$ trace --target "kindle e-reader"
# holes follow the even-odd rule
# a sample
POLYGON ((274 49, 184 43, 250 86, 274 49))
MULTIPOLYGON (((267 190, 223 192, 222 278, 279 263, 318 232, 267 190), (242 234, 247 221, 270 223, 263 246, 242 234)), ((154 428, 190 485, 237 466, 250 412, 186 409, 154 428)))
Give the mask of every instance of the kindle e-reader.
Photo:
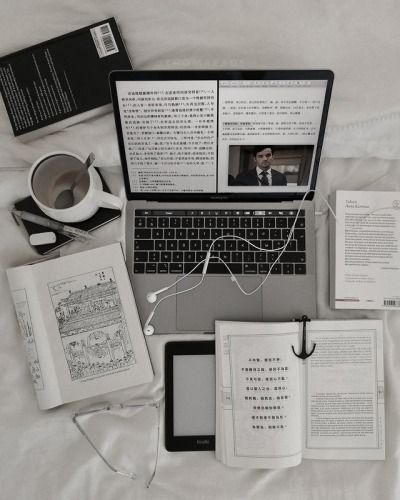
POLYGON ((215 341, 184 341, 168 342, 165 347, 165 446, 168 451, 182 451, 215 450, 215 341))

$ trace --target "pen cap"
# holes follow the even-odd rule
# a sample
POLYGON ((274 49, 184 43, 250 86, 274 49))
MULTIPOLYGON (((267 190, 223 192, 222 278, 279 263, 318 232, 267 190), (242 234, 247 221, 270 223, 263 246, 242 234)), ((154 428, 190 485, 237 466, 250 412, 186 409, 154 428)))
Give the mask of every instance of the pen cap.
POLYGON ((42 245, 51 244, 56 242, 56 234, 53 232, 49 231, 49 232, 36 233, 31 235, 30 236, 29 240, 31 245, 36 246, 42 245))

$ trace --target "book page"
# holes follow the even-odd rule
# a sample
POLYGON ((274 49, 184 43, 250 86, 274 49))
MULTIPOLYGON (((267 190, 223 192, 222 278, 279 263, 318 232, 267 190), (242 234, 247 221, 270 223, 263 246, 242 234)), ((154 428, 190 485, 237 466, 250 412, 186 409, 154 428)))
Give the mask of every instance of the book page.
POLYGON ((217 404, 217 425, 216 446, 219 458, 228 465, 241 467, 270 468, 291 467, 301 462, 301 439, 300 378, 298 359, 292 353, 291 344, 297 346, 298 338, 298 323, 266 323, 216 322, 217 404))
POLYGON ((68 402, 152 381, 153 374, 121 248, 119 244, 113 244, 35 265, 33 274, 42 316, 56 370, 63 402, 68 402))
POLYGON ((37 300, 37 292, 32 279, 31 266, 23 266, 23 267, 8 269, 7 274, 12 298, 25 350, 29 370, 40 408, 44 409, 61 404, 61 398, 56 373, 51 354, 44 331, 44 328, 40 311, 40 306, 37 300))
POLYGON ((118 81, 117 87, 122 130, 125 147, 130 189, 132 192, 147 193, 212 193, 216 191, 217 111, 217 81, 180 80, 178 81, 118 81))
POLYGON ((287 185, 283 186, 274 183, 268 186, 268 192, 306 192, 311 183, 324 104, 327 84, 327 80, 220 80, 219 85, 219 96, 218 103, 219 109, 218 192, 265 192, 267 187, 256 183, 243 185, 239 183, 229 185, 229 173, 234 177, 239 173, 236 169, 242 163, 246 163, 245 147, 250 145, 261 144, 273 146, 276 152, 281 148, 282 156, 277 154, 272 168, 277 168, 281 172, 288 172, 287 185), (284 157, 290 155, 289 151, 301 156, 302 168, 292 156, 290 168, 286 168, 284 157), (241 160, 235 162, 235 155, 241 156, 241 160))
POLYGON ((335 308, 378 309, 400 309, 400 192, 390 192, 336 191, 336 214, 338 221, 336 225, 335 258, 335 294, 332 301, 335 308))
POLYGON ((316 346, 314 353, 304 364, 305 424, 304 443, 304 458, 345 459, 385 459, 384 426, 384 385, 382 339, 382 322, 373 320, 350 320, 348 321, 312 321, 308 329, 310 342, 314 342, 316 346))

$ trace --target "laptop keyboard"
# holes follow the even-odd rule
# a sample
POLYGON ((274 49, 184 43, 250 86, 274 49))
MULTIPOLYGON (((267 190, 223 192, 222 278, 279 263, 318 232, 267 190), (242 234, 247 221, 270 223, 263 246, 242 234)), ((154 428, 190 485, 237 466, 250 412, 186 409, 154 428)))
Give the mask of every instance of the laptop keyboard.
POLYGON ((193 270, 193 274, 202 272, 203 264, 196 265, 204 260, 213 240, 222 236, 236 236, 247 240, 256 246, 269 251, 265 252, 256 249, 241 239, 220 239, 214 243, 210 261, 207 270, 207 274, 224 274, 229 273, 224 261, 234 274, 267 274, 271 267, 271 274, 293 275, 306 273, 305 210, 300 210, 292 238, 277 263, 273 265, 279 253, 278 249, 283 247, 286 242, 297 212, 293 210, 136 210, 134 220, 134 273, 188 273, 193 270))

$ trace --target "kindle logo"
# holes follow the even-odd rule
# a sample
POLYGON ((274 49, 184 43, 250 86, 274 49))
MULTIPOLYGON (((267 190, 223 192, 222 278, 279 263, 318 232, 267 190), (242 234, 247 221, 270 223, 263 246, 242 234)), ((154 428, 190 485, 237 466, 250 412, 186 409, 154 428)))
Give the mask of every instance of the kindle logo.
POLYGON ((210 440, 208 439, 197 439, 196 442, 196 444, 201 445, 206 445, 210 444, 210 440))

